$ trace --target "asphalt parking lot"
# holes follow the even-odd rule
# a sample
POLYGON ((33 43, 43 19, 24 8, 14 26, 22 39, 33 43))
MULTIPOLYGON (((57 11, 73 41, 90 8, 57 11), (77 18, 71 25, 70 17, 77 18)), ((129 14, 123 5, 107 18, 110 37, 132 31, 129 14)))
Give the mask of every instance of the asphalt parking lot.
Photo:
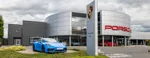
POLYGON ((112 48, 107 47, 103 47, 102 46, 101 51, 104 52, 103 54, 113 58, 150 58, 150 53, 146 51, 148 51, 149 48, 150 50, 150 47, 144 46, 136 46, 134 47, 110 47, 112 48))
MULTIPOLYGON (((101 53, 111 58, 150 58, 150 53, 146 51, 148 51, 149 48, 150 50, 150 47, 146 46, 128 46, 126 47, 99 47, 99 53, 101 53)), ((69 47, 68 45, 68 49, 77 49, 86 50, 86 46, 73 46, 69 47)), ((27 50, 32 50, 32 48, 33 47, 29 46, 28 45, 27 50)))
MULTIPOLYGON (((126 47, 99 47, 99 51, 100 49, 99 53, 101 53, 111 58, 150 58, 150 53, 146 51, 148 51, 149 48, 150 50, 150 47, 146 46, 128 46, 126 47)), ((86 50, 86 47, 82 47, 84 46, 80 47, 82 46, 78 47, 80 46, 74 46, 72 47, 68 47, 72 49, 73 48, 79 49, 86 50)))

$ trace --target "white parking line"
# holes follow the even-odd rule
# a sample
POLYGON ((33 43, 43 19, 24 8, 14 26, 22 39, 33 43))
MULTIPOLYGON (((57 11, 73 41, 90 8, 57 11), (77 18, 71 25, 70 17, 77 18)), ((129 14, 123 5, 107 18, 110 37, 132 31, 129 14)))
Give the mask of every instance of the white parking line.
POLYGON ((105 53, 100 50, 102 49, 98 49, 98 52, 103 54, 104 55, 108 56, 110 58, 121 58, 128 57, 132 57, 132 55, 128 55, 123 53, 105 53))
POLYGON ((128 55, 123 53, 106 53, 108 54, 103 54, 111 58, 121 58, 128 57, 132 57, 132 55, 128 55))
POLYGON ((101 54, 105 53, 101 51, 101 49, 98 49, 98 53, 103 53, 101 54))

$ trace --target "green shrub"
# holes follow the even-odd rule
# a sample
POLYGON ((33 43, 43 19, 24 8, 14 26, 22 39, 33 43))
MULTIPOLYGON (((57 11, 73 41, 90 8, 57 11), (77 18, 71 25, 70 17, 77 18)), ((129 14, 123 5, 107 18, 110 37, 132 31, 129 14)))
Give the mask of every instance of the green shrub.
POLYGON ((24 46, 12 46, 8 47, 2 47, 0 50, 1 51, 17 51, 26 50, 26 47, 24 46))

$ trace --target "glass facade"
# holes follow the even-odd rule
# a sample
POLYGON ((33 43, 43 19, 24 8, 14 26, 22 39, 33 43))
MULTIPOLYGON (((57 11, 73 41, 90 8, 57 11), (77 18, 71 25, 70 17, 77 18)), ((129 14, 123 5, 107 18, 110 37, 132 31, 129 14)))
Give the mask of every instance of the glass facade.
POLYGON ((80 17, 72 17, 72 34, 81 34, 85 35, 86 33, 86 21, 87 23, 86 18, 80 17))

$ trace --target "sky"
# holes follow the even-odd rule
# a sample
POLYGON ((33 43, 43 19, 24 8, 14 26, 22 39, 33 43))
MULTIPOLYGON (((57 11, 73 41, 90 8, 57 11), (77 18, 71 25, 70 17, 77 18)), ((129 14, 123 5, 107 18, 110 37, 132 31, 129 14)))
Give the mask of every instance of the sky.
MULTIPOLYGON (((0 15, 4 16, 3 17, 4 23, 4 38, 7 38, 8 30, 8 24, 22 24, 23 19, 24 20, 37 21, 44 21, 46 17, 51 15, 55 13, 63 12, 68 11, 72 11, 85 13, 86 11, 86 5, 90 3, 90 2, 94 0, 0 0, 0 15)), ((130 17, 131 15, 131 27, 133 32, 150 32, 150 0, 98 0, 98 9, 101 10, 108 10, 120 12, 128 14, 130 17)))

